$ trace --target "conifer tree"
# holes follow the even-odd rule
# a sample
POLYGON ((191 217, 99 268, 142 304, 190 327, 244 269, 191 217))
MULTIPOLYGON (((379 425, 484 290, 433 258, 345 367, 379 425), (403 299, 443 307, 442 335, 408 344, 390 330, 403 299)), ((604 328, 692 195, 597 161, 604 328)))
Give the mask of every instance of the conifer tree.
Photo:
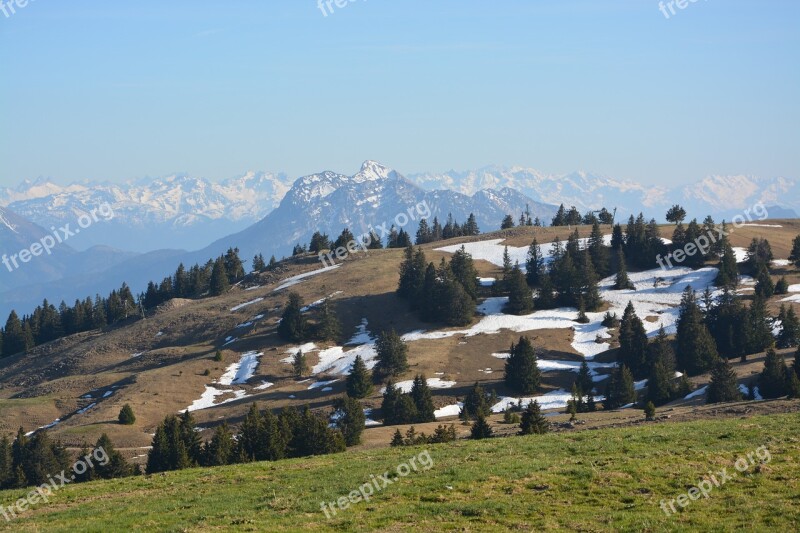
POLYGON ((542 277, 545 272, 544 263, 544 259, 540 250, 538 242, 535 237, 529 248, 526 264, 526 280, 529 286, 533 287, 539 285, 542 277))
POLYGON ((346 381, 346 389, 349 396, 355 399, 362 399, 370 395, 373 390, 372 377, 363 360, 360 355, 357 355, 346 381))
POLYGON ((768 313, 767 312, 765 299, 761 295, 756 294, 753 299, 748 310, 748 316, 746 324, 747 338, 748 344, 747 349, 747 353, 758 353, 768 348, 774 343, 774 339, 768 313))
POLYGON ((26 341, 23 326, 16 312, 12 310, 9 315, 4 329, 3 352, 3 356, 11 356, 26 350, 26 341))
POLYGON ((96 442, 94 449, 103 449, 108 460, 103 463, 94 463, 92 467, 92 471, 91 479, 112 479, 130 476, 133 472, 133 468, 129 465, 120 452, 116 450, 111 440, 107 434, 103 433, 96 442))
POLYGON ((768 268, 765 264, 759 264, 758 273, 756 278, 757 282, 755 288, 756 294, 761 296, 767 299, 773 296, 775 291, 775 287, 770 275, 768 268))
POLYGON ((408 370, 407 352, 408 348, 397 333, 393 330, 381 333, 376 341, 377 363, 374 369, 374 375, 378 380, 382 380, 400 375, 408 370))
POLYGON ((784 275, 775 283, 774 294, 777 295, 783 295, 788 294, 789 290, 789 284, 784 275))
POLYGON ((615 280, 613 290, 635 290, 635 287, 628 277, 625 255, 623 250, 620 246, 617 253, 617 259, 618 269, 615 280))
POLYGON ((719 272, 715 282, 718 287, 723 287, 734 288, 738 285, 739 273, 738 266, 735 254, 727 238, 723 237, 722 246, 722 255, 718 266, 719 272))
POLYGON ((361 403, 357 400, 348 396, 335 399, 334 406, 336 414, 334 422, 334 426, 340 430, 344 439, 346 446, 353 446, 361 443, 361 436, 365 428, 365 422, 366 418, 361 403))
POLYGON ((794 238, 791 251, 788 260, 794 263, 795 267, 800 267, 800 234, 794 238))
POLYGON ((542 309, 551 309, 555 307, 556 303, 556 299, 554 293, 554 287, 550 275, 546 273, 540 277, 540 285, 535 302, 535 308, 542 309))
POLYGON ((587 363, 584 359, 581 364, 577 378, 575 382, 576 387, 579 392, 580 396, 586 396, 592 393, 594 387, 594 383, 591 371, 587 363))
POLYGON ((788 394, 788 371, 783 356, 779 355, 774 349, 771 348, 767 351, 763 369, 758 379, 759 392, 764 399, 774 399, 788 394))
POLYGON ((470 420, 482 416, 489 416, 491 412, 491 406, 487 395, 482 387, 476 382, 466 396, 459 416, 463 420, 470 420))
POLYGON ((508 303, 506 309, 509 314, 520 315, 528 314, 532 312, 534 307, 534 303, 532 293, 517 263, 505 280, 505 284, 509 294, 508 303))
POLYGON ((521 394, 531 394, 536 392, 539 388, 541 377, 537 362, 537 358, 535 350, 530 341, 527 337, 520 337, 519 341, 515 346, 512 342, 510 357, 506 360, 505 369, 505 382, 508 387, 521 394))
POLYGON ((609 251, 604 242, 604 238, 600 226, 599 221, 595 220, 592 226, 592 230, 587 245, 587 249, 591 257, 592 263, 598 275, 602 278, 608 276, 610 272, 609 257, 609 251))
POLYGON ((397 447, 404 446, 404 441, 403 436, 399 429, 397 429, 393 435, 390 445, 392 447, 397 447))
POLYGON ((612 374, 608 381, 605 394, 606 397, 603 403, 606 410, 612 410, 636 402, 636 397, 633 376, 629 369, 625 366, 621 364, 612 374))
POLYGON ((297 293, 291 292, 286 306, 282 315, 282 319, 278 325, 277 332, 278 336, 283 340, 289 342, 302 342, 305 338, 307 327, 306 320, 301 311, 303 303, 302 299, 297 293))
POLYGON ((491 427, 484 416, 480 415, 472 426, 471 431, 471 438, 476 440, 480 440, 490 438, 493 436, 493 431, 491 427))
POLYGON ((417 415, 416 421, 420 423, 428 422, 432 422, 436 420, 434 412, 435 410, 433 403, 431 391, 428 385, 424 375, 417 375, 413 382, 411 393, 410 393, 416 407, 417 415))
POLYGON ((254 461, 259 459, 259 449, 261 444, 263 429, 263 419, 259 411, 256 403, 252 403, 247 413, 244 418, 238 435, 237 444, 239 452, 238 455, 243 461, 248 462, 254 461))
POLYGON ((778 348, 789 348, 800 344, 800 323, 797 316, 794 311, 794 307, 790 305, 787 311, 782 303, 779 318, 782 328, 777 341, 778 348))
POLYGON ((226 421, 223 421, 223 423, 216 427, 211 440, 205 445, 203 453, 203 462, 205 466, 222 466, 230 464, 234 462, 236 445, 233 435, 226 421))
POLYGON ((698 306, 692 287, 687 287, 682 298, 677 325, 677 360, 679 367, 687 370, 691 376, 710 370, 719 358, 715 342, 704 322, 703 314, 698 306))
POLYGON ((210 294, 213 296, 218 296, 228 291, 230 286, 229 279, 229 274, 227 271, 224 257, 221 256, 214 262, 210 280, 210 294))
POLYGON ((637 315, 633 306, 632 302, 628 302, 620 323, 619 334, 620 349, 618 355, 618 362, 628 367, 634 375, 639 376, 647 375, 647 359, 648 343, 646 331, 641 320, 637 315))
POLYGON ((125 425, 134 425, 136 418, 132 409, 130 405, 126 403, 122 408, 118 416, 118 420, 120 424, 125 425))
POLYGON ((466 252, 464 245, 454 253, 450 261, 450 270, 452 274, 453 280, 459 283, 474 302, 477 301, 478 289, 478 273, 474 265, 472 256, 466 252))
POLYGON ((292 366, 293 374, 296 379, 301 379, 307 374, 309 369, 306 355, 301 351, 303 350, 298 350, 294 355, 292 361, 292 366))
POLYGON ((325 299, 320 306, 320 318, 318 326, 318 337, 323 340, 336 342, 341 334, 341 327, 340 322, 331 308, 328 299, 325 299))
POLYGON ((652 401, 647 401, 644 409, 646 421, 652 421, 655 417, 656 407, 652 401))
POLYGON ((266 264, 263 255, 260 253, 255 255, 253 260, 252 267, 254 272, 260 272, 266 269, 266 264))
POLYGON ((510 214, 505 216, 501 224, 501 230, 512 229, 515 225, 513 217, 510 214))
POLYGON ((417 308, 419 302, 419 298, 424 282, 425 272, 427 265, 423 251, 419 249, 415 252, 413 248, 409 245, 405 250, 405 258, 400 267, 400 278, 397 293, 398 297, 408 300, 411 304, 413 308, 417 308))
POLYGON ((735 372, 727 359, 723 358, 713 366, 709 385, 706 394, 706 403, 717 403, 738 401, 742 399, 742 395, 739 389, 737 377, 735 372))
POLYGON ((549 424, 546 419, 541 413, 541 409, 537 401, 533 400, 532 402, 529 402, 521 417, 520 430, 520 435, 543 434, 549 432, 549 424))

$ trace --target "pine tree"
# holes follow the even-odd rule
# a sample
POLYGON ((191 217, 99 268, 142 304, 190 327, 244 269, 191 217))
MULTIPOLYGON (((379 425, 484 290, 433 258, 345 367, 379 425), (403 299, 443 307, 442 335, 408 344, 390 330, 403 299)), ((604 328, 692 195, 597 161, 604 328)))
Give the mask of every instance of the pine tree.
POLYGON ((374 369, 374 376, 381 381, 387 378, 397 376, 407 371, 408 369, 407 353, 408 349, 406 345, 397 333, 393 330, 381 333, 376 341, 377 363, 374 369))
POLYGON ((791 251, 789 257, 788 256, 789 261, 793 262, 796 267, 800 267, 800 234, 794 238, 791 251))
POLYGON ((609 275, 610 271, 609 258, 609 250, 604 243, 604 238, 600 226, 599 221, 595 220, 592 226, 592 230, 587 245, 587 249, 591 257, 592 263, 598 275, 603 278, 609 275))
POLYGON ((721 245, 722 251, 722 255, 718 266, 719 270, 715 283, 718 287, 722 287, 735 288, 738 284, 739 275, 738 266, 735 254, 727 238, 724 237, 721 245))
POLYGON ((213 296, 218 296, 228 291, 230 287, 229 282, 229 274, 227 271, 224 257, 221 256, 214 262, 210 280, 210 294, 213 296))
POLYGON ((349 396, 355 399, 361 399, 365 398, 371 394, 373 390, 372 381, 372 377, 363 360, 360 355, 357 355, 346 381, 346 389, 349 396))
POLYGON ((687 370, 691 376, 710 370, 719 358, 715 342, 704 322, 703 314, 698 305, 692 287, 687 287, 682 298, 677 325, 677 357, 679 367, 687 370))
POLYGON ((779 317, 782 327, 781 331, 778 337, 777 344, 778 348, 789 348, 800 344, 800 323, 797 316, 794 311, 794 307, 790 305, 787 311, 782 304, 779 317))
POLYGON ((26 342, 24 330, 21 322, 16 312, 12 310, 9 315, 4 329, 3 356, 11 356, 26 350, 26 342))
POLYGON ((618 249, 617 258, 618 270, 616 276, 613 290, 635 290, 635 287, 628 277, 625 256, 623 249, 621 247, 618 249))
POLYGON ((237 455, 246 462, 254 461, 258 459, 262 436, 263 429, 263 419, 259 411, 256 403, 252 403, 242 422, 237 440, 237 444, 239 453, 237 455))
POLYGON ((711 376, 706 395, 706 403, 715 403, 739 401, 743 398, 739 389, 737 377, 735 372, 727 359, 723 358, 715 364, 711 372, 711 376))
POLYGON ((133 472, 132 468, 123 457, 121 453, 116 450, 111 440, 107 434, 103 433, 96 442, 94 449, 103 449, 108 460, 103 463, 95 463, 92 468, 93 472, 91 476, 92 479, 112 479, 130 476, 133 472))
POLYGON ((482 416, 489 416, 491 412, 491 408, 488 397, 483 388, 476 382, 466 396, 459 416, 463 420, 470 420, 482 416))
POLYGON ((318 332, 318 337, 322 340, 336 342, 341 334, 341 327, 340 322, 331 308, 328 299, 325 299, 320 306, 320 318, 317 330, 318 332))
POLYGON ((530 394, 535 393, 538 389, 540 384, 541 376, 537 363, 537 357, 533 346, 527 337, 520 337, 519 341, 515 346, 512 342, 510 357, 506 360, 505 369, 505 382, 508 387, 521 394, 530 394))
POLYGON ((253 261, 252 265, 253 271, 257 272, 261 272, 266 269, 266 264, 263 255, 260 253, 255 255, 253 261))
POLYGON ((118 419, 119 423, 123 425, 134 425, 136 418, 132 409, 130 405, 126 403, 122 408, 119 414, 118 419))
POLYGON ((510 214, 505 216, 501 224, 501 230, 512 229, 515 225, 513 217, 510 214))
POLYGON ((532 312, 534 307, 534 303, 532 293, 520 269, 518 263, 511 271, 508 277, 504 278, 506 287, 509 292, 509 297, 506 309, 509 314, 520 315, 528 314, 532 312))
POLYGON ((544 263, 544 259, 540 250, 538 242, 535 237, 529 248, 526 264, 526 280, 529 286, 534 287, 540 284, 542 276, 545 272, 544 263))
POLYGON ((542 310, 555 308, 556 302, 552 280, 549 274, 545 273, 540 279, 540 285, 537 296, 535 300, 535 308, 542 310))
POLYGON ((775 283, 774 294, 777 295, 783 295, 788 294, 789 290, 789 284, 784 275, 775 283))
POLYGON ((305 338, 307 328, 306 321, 301 311, 303 303, 301 297, 296 293, 293 292, 289 294, 289 299, 282 315, 282 319, 278 325, 277 332, 278 336, 283 340, 289 342, 302 342, 305 338))
POLYGON ((344 398, 337 398, 334 403, 334 408, 336 413, 334 426, 341 431, 347 446, 353 446, 361 443, 361 436, 365 428, 365 422, 366 418, 361 403, 357 400, 346 395, 344 398))
POLYGON ((493 431, 490 426, 485 417, 481 415, 477 418, 476 422, 472 425, 471 432, 471 438, 476 440, 480 440, 490 438, 493 436, 493 431))
POLYGON ((783 356, 779 355, 774 349, 771 348, 767 351, 763 369, 758 379, 759 392, 764 399, 772 399, 784 396, 788 393, 788 371, 783 356))
POLYGON ((636 376, 642 376, 647 374, 647 361, 648 341, 646 331, 641 320, 637 315, 633 306, 632 302, 629 302, 625 310, 620 324, 619 333, 619 338, 620 348, 618 354, 618 362, 623 365, 627 366, 636 376))
POLYGON ((608 381, 605 394, 606 397, 603 403, 606 410, 612 410, 636 402, 636 394, 634 386, 633 376, 627 366, 621 365, 612 374, 608 381))
POLYGON ((766 299, 772 297, 775 292, 775 287, 770 274, 768 268, 765 264, 761 264, 759 267, 756 279, 757 281, 755 289, 757 295, 764 297, 766 299))
POLYGON ((746 326, 748 346, 747 347, 747 353, 758 353, 768 348, 774 343, 774 339, 765 300, 761 295, 756 294, 750 304, 746 326))
POLYGON ((404 446, 404 441, 403 436, 399 429, 397 429, 393 435, 390 445, 392 447, 399 447, 404 446))
POLYGON ((473 301, 473 303, 477 301, 478 291, 478 273, 474 265, 472 256, 466 252, 464 245, 453 254, 449 265, 453 280, 460 284, 473 301))
POLYGON ((591 371, 587 363, 584 359, 581 364, 577 378, 575 382, 575 385, 581 397, 586 396, 591 394, 594 387, 594 383, 591 371))
POLYGON ((205 466, 222 466, 230 464, 234 461, 236 446, 236 442, 232 433, 226 421, 223 421, 223 423, 216 427, 212 438, 205 446, 203 452, 203 462, 205 466))
POLYGON ((416 252, 410 245, 405 250, 405 258, 400 267, 400 278, 397 293, 399 297, 407 300, 412 303, 412 308, 416 308, 418 304, 418 299, 424 284, 425 273, 427 265, 423 251, 419 248, 416 252))
POLYGON ((543 434, 549 432, 549 424, 546 419, 541 413, 541 409, 537 401, 533 400, 532 402, 529 402, 521 417, 520 430, 520 435, 543 434))
POLYGON ((296 379, 301 379, 307 374, 309 370, 306 355, 301 351, 303 350, 298 350, 294 355, 292 361, 292 366, 293 374, 296 379))
POLYGON ((435 410, 433 403, 431 391, 424 375, 417 375, 413 382, 411 393, 410 393, 416 407, 417 413, 417 417, 416 421, 419 423, 432 422, 436 420, 434 412, 435 410))

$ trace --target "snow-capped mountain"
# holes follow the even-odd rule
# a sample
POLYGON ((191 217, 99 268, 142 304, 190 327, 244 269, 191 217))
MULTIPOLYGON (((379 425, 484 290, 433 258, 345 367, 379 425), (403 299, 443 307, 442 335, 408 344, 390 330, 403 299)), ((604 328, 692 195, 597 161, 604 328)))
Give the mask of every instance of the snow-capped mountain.
POLYGON ((74 184, 62 186, 43 179, 33 182, 27 181, 14 189, 0 189, 0 204, 41 226, 47 228, 75 221, 82 214, 87 213, 105 203, 111 204, 115 218, 84 232, 71 243, 78 249, 100 244, 123 243, 126 248, 137 251, 147 251, 162 248, 198 249, 214 239, 239 230, 259 220, 276 207, 290 186, 287 176, 260 172, 249 172, 243 175, 218 183, 182 174, 156 179, 147 179, 121 184, 74 184))
POLYGON ((530 168, 493 166, 474 171, 418 174, 409 176, 413 181, 428 189, 446 188, 470 195, 484 188, 510 187, 538 201, 557 205, 576 206, 582 213, 602 207, 617 208, 622 217, 641 212, 661 220, 668 207, 676 203, 683 205, 691 216, 701 218, 708 214, 721 218, 729 218, 760 201, 770 208, 770 213, 775 217, 797 216, 794 211, 800 203, 800 181, 787 178, 759 178, 743 176, 711 176, 691 186, 652 187, 583 171, 560 175, 549 175, 530 168))
POLYGON ((537 202, 510 188, 481 190, 471 196, 450 190, 426 191, 394 170, 373 161, 366 161, 355 175, 348 176, 328 171, 300 178, 293 185, 278 208, 258 223, 237 234, 221 239, 199 253, 203 257, 220 253, 230 246, 238 246, 246 258, 258 253, 280 256, 288 254, 296 243, 307 244, 314 231, 322 231, 334 239, 346 226, 356 235, 367 232, 371 228, 401 226, 407 218, 404 229, 414 235, 421 219, 427 214, 430 222, 436 216, 443 225, 450 213, 456 221, 465 222, 470 213, 474 213, 479 226, 487 230, 498 229, 505 214, 519 215, 529 206, 532 215, 548 219, 555 213, 555 206, 537 202))

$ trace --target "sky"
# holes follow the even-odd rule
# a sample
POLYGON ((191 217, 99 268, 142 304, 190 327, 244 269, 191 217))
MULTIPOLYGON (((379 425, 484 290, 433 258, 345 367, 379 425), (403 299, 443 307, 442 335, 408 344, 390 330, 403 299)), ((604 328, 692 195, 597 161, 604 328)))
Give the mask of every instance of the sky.
POLYGON ((0 187, 43 176, 61 183, 83 180, 125 180, 181 173, 218 180, 256 170, 283 172, 295 177, 325 170, 354 174, 365 159, 375 159, 405 174, 475 169, 489 165, 521 165, 556 174, 585 170, 651 185, 690 183, 713 173, 800 178, 800 3, 796 0, 702 0, 661 12, 657 0, 353 0, 321 9, 316 0, 173 0, 169 1, 33 0, 6 17, 0 10, 0 187))

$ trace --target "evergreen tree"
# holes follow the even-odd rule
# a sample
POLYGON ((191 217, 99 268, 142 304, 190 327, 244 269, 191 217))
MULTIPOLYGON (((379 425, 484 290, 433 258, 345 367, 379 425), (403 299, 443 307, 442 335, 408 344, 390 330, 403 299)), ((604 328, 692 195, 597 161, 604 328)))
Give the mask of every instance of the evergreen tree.
POLYGON ((788 393, 788 371, 783 356, 779 355, 774 349, 771 348, 767 351, 763 369, 758 379, 759 392, 764 399, 772 399, 784 396, 788 393))
POLYGON ((308 250, 309 248, 309 252, 317 254, 323 251, 331 248, 330 240, 327 234, 324 234, 318 231, 317 231, 312 235, 308 250))
POLYGON ((371 394, 373 390, 372 381, 372 377, 363 360, 360 355, 357 355, 346 381, 346 388, 348 396, 357 399, 361 399, 365 398, 371 394))
POLYGON ((512 342, 510 357, 506 360, 505 369, 505 382, 508 387, 521 394, 530 394, 535 393, 538 389, 540 384, 541 376, 537 363, 537 357, 534 349, 530 341, 527 337, 520 337, 519 341, 515 346, 512 342))
POLYGON ((759 264, 758 273, 756 278, 757 282, 755 288, 756 294, 761 296, 767 299, 773 296, 775 291, 775 287, 769 272, 768 267, 764 264, 759 264))
POLYGON ((526 264, 526 280, 529 286, 534 287, 540 284, 542 276, 545 274, 544 259, 539 247, 538 241, 535 237, 529 248, 526 264))
POLYGON ((330 305, 327 299, 325 299, 320 306, 320 320, 317 328, 318 336, 321 340, 336 342, 341 334, 341 326, 338 319, 332 310, 330 305))
POLYGON ((365 428, 365 422, 366 418, 361 403, 357 400, 346 395, 344 398, 337 398, 334 403, 335 414, 334 421, 334 426, 340 430, 344 439, 346 446, 353 446, 361 443, 361 436, 365 428))
POLYGON ((678 204, 674 205, 667 211, 666 218, 667 221, 675 223, 677 225, 681 223, 686 217, 686 210, 678 204))
POLYGON ((603 403, 606 410, 610 410, 617 409, 627 404, 635 403, 636 399, 633 376, 629 369, 625 366, 621 364, 612 374, 608 381, 605 394, 606 397, 603 403))
POLYGON ((416 407, 417 415, 416 421, 420 423, 428 422, 432 422, 436 420, 434 412, 435 410, 433 403, 431 391, 424 375, 417 375, 413 382, 411 393, 410 393, 416 407))
POLYGON ((122 408, 119 414, 118 419, 119 423, 123 425, 134 425, 136 418, 132 409, 130 405, 126 403, 122 408))
POLYGON ((687 370, 691 376, 710 370, 719 358, 715 342, 704 322, 703 314, 698 305, 692 287, 687 287, 682 298, 677 325, 677 359, 679 367, 687 370))
POLYGON ((587 249, 591 257, 592 263, 598 275, 603 278, 609 275, 611 271, 609 261, 609 251, 604 242, 604 237, 600 227, 599 221, 595 220, 592 225, 592 230, 587 245, 587 249))
POLYGON ((746 323, 748 344, 747 353, 758 353, 768 348, 774 343, 774 339, 770 322, 770 318, 767 312, 765 299, 757 293, 750 305, 748 312, 748 318, 746 323))
POLYGON ((738 265, 735 254, 727 238, 723 238, 722 245, 722 255, 718 266, 719 272, 715 282, 718 287, 722 287, 735 288, 738 284, 739 274, 738 265))
POLYGON ((485 417, 481 415, 477 418, 476 422, 472 425, 471 432, 471 438, 477 440, 485 439, 493 437, 493 431, 490 426, 485 417))
POLYGON ((432 234, 426 219, 421 219, 419 225, 418 230, 416 234, 416 240, 415 244, 419 246, 420 245, 432 242, 432 234))
POLYGON ((534 307, 534 303, 532 293, 520 269, 518 263, 511 271, 508 277, 504 278, 506 287, 509 292, 509 297, 506 309, 509 314, 520 315, 528 314, 532 312, 534 307))
POLYGON ((301 379, 307 374, 309 370, 306 355, 301 351, 303 350, 298 350, 294 355, 292 361, 292 366, 293 374, 296 379, 301 379))
POLYGON ((261 272, 266 269, 266 264, 263 255, 260 253, 255 255, 252 264, 253 271, 257 272, 261 272))
POLYGON ((238 456, 242 460, 246 462, 255 461, 259 459, 259 449, 261 445, 263 430, 264 432, 263 419, 256 403, 252 403, 242 422, 237 440, 238 456))
POLYGON ((470 420, 482 416, 489 416, 491 413, 491 408, 489 396, 485 392, 483 388, 476 382, 466 396, 459 416, 464 420, 470 420))
POLYGON ((111 440, 107 434, 103 433, 96 443, 94 449, 103 449, 108 460, 104 464, 98 463, 94 463, 92 468, 93 472, 91 476, 92 479, 112 479, 130 476, 133 472, 133 468, 129 465, 120 452, 116 450, 111 440))
POLYGON ((529 402, 521 417, 520 430, 520 435, 543 434, 549 432, 549 424, 545 417, 541 414, 541 409, 537 401, 533 400, 532 402, 529 402))
POLYGON ((656 411, 656 407, 652 401, 647 401, 644 409, 646 421, 650 421, 654 420, 656 411))
POLYGON ((794 238, 791 251, 789 257, 788 256, 789 261, 793 262, 796 267, 800 267, 800 234, 794 238))
POLYGON ((501 224, 501 230, 512 229, 515 225, 513 217, 510 215, 506 215, 503 220, 501 224))
POLYGON ((629 302, 625 310, 620 324, 619 335, 619 339, 620 347, 617 358, 619 363, 628 367, 635 376, 645 376, 648 370, 647 365, 647 361, 648 341, 646 331, 641 320, 637 315, 633 306, 632 302, 629 302))
POLYGON ((541 310, 554 308, 556 304, 556 301, 554 293, 554 287, 550 275, 545 273, 540 279, 540 285, 537 296, 535 300, 535 307, 541 310))
POLYGON ((3 355, 7 357, 26 351, 26 340, 23 326, 16 312, 12 310, 10 313, 3 331, 3 355))
POLYGON ((453 280, 459 283, 474 302, 477 301, 478 289, 478 273, 476 269, 471 255, 467 253, 463 244, 462 247, 453 254, 449 265, 453 280))
POLYGON ((374 369, 374 376, 381 381, 387 378, 400 375, 408 370, 407 353, 408 349, 406 345, 395 331, 381 332, 376 342, 377 363, 374 369))
POLYGON ((464 227, 464 236, 476 236, 480 234, 480 231, 474 214, 471 212, 464 227))
POLYGON ((397 447, 404 446, 404 441, 403 436, 399 429, 397 429, 393 435, 390 445, 392 447, 397 447))
POLYGON ((715 364, 711 372, 711 376, 706 395, 706 403, 715 403, 739 401, 743 398, 739 389, 737 377, 728 360, 723 358, 715 364))
POLYGON ((612 229, 611 248, 613 250, 619 250, 624 247, 625 241, 622 229, 620 224, 615 224, 612 229))
POLYGON ((783 305, 781 305, 779 318, 782 327, 777 342, 778 348, 789 348, 800 344, 800 323, 797 316, 794 311, 794 307, 790 305, 787 311, 783 305))
POLYGON ((784 275, 775 283, 774 294, 777 295, 783 295, 788 294, 789 290, 789 284, 784 275))
POLYGON ((418 303, 420 294, 424 284, 427 265, 423 251, 419 248, 415 253, 412 247, 410 246, 405 249, 405 258, 400 267, 400 277, 397 295, 401 298, 408 300, 412 304, 412 308, 416 308, 418 303))
POLYGON ((206 443, 203 452, 203 462, 205 466, 222 466, 231 464, 235 461, 236 442, 232 433, 226 421, 223 421, 223 423, 216 427, 211 440, 206 443))
POLYGON ((218 296, 228 291, 230 286, 229 283, 229 275, 226 269, 224 257, 220 256, 214 263, 210 281, 210 294, 213 296, 218 296))
POLYGON ((616 276, 613 290, 635 290, 635 287, 628 277, 625 256, 623 249, 621 247, 618 249, 617 258, 618 270, 616 276))
POLYGON ((282 315, 282 319, 278 325, 277 332, 278 336, 283 340, 289 342, 302 342, 305 338, 307 327, 306 322, 301 310, 303 303, 301 297, 296 293, 290 292, 287 304, 282 315))

